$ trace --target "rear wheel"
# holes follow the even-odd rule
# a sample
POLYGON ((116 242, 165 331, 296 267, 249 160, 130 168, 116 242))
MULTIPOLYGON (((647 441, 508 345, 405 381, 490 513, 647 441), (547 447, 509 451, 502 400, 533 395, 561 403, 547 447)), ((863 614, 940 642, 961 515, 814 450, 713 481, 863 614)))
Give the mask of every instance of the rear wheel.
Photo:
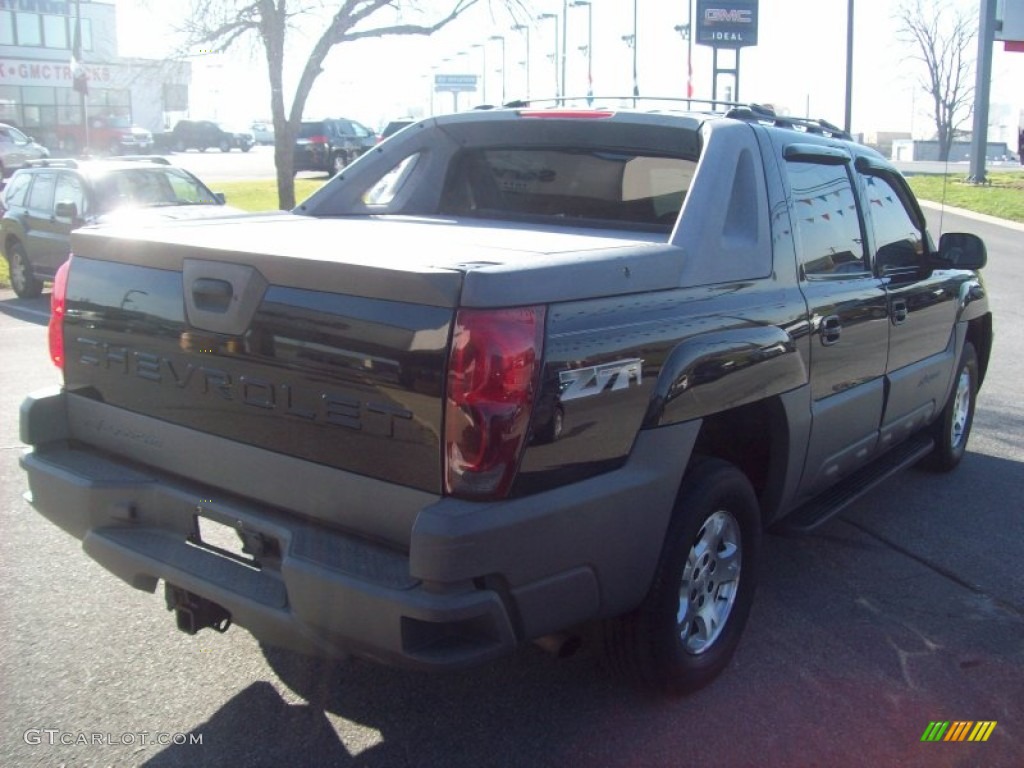
POLYGON ((926 468, 942 472, 951 471, 959 464, 964 455, 972 426, 978 385, 978 362, 976 350, 970 342, 966 342, 962 351, 952 391, 939 419, 931 427, 935 447, 922 463, 926 468))
POLYGON ((20 242, 15 241, 8 247, 11 286, 17 296, 21 298, 34 298, 40 296, 42 289, 42 281, 36 278, 23 246, 20 242))
POLYGON ((332 156, 331 169, 334 173, 340 173, 347 165, 347 158, 346 154, 342 152, 338 152, 332 156))
POLYGON ((227 139, 222 139, 219 145, 219 149, 224 153, 230 152, 231 148, 231 142, 227 139))
POLYGON ((689 470, 680 491, 650 591, 637 610, 606 623, 605 646, 611 665, 619 672, 652 688, 674 694, 690 693, 707 685, 725 668, 736 650, 753 601, 760 539, 760 522, 757 498, 746 476, 732 465, 717 459, 704 459, 689 470))

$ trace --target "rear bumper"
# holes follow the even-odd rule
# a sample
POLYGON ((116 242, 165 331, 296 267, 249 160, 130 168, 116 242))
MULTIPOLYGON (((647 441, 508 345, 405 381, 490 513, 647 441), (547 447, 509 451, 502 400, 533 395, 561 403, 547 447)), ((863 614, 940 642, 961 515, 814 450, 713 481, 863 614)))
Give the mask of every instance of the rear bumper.
POLYGON ((161 580, 218 604, 261 641, 321 656, 358 655, 391 664, 428 668, 453 668, 479 663, 508 653, 521 641, 566 629, 590 618, 620 613, 636 605, 646 591, 657 559, 681 470, 679 440, 692 443, 697 427, 658 429, 642 436, 629 462, 619 470, 551 492, 487 505, 434 498, 416 514, 408 552, 347 533, 340 528, 117 457, 73 441, 63 393, 28 399, 22 409, 22 438, 36 446, 20 460, 29 480, 28 500, 44 516, 83 542, 85 553, 130 585, 153 592, 161 580), (198 516, 239 530, 257 561, 251 565, 223 556, 196 542, 198 516))

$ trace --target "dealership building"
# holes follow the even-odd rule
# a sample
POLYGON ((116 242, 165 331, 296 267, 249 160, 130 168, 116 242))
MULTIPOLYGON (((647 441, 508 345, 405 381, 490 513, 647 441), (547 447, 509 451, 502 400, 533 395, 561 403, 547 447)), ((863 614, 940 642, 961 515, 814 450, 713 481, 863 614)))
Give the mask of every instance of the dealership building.
POLYGON ((191 66, 186 62, 119 57, 115 4, 93 0, 0 0, 0 122, 13 124, 44 143, 54 147, 59 127, 83 124, 83 107, 88 118, 122 118, 155 132, 164 131, 173 118, 187 111, 191 66), (81 61, 88 76, 87 95, 75 90, 71 60, 76 38, 80 41, 81 61))

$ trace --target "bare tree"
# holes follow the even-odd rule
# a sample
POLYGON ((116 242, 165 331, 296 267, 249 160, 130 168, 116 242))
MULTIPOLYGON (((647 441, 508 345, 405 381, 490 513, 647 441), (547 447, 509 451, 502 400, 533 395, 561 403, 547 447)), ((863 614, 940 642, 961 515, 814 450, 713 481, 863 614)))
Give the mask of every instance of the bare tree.
POLYGON ((933 115, 941 160, 948 159, 956 131, 971 116, 974 98, 973 73, 974 58, 970 55, 977 32, 977 14, 953 5, 947 0, 903 0, 895 14, 900 40, 912 47, 911 58, 924 68, 919 77, 919 85, 932 97, 933 115))
MULTIPOLYGON (((271 112, 275 133, 275 158, 279 204, 282 209, 291 209, 295 206, 293 147, 306 103, 327 56, 334 46, 356 40, 394 35, 431 35, 455 20, 480 0, 433 0, 426 4, 432 10, 422 11, 415 0, 191 0, 191 12, 184 28, 189 46, 223 53, 245 39, 255 42, 265 53, 271 96, 271 112), (284 79, 286 41, 298 22, 308 26, 322 18, 324 26, 308 53, 289 105, 286 101, 284 79), (417 24, 402 21, 405 11, 415 11, 417 18, 428 18, 427 23, 417 24)), ((507 8, 517 5, 520 0, 503 0, 507 8)), ((287 50, 294 52, 294 44, 289 43, 287 50)))

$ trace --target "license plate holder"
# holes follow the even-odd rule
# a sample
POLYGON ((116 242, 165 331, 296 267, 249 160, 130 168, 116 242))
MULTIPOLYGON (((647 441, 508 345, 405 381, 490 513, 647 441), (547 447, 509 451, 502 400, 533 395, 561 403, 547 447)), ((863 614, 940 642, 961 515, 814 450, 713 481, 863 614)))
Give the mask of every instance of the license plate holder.
POLYGON ((190 538, 191 543, 201 548, 231 559, 257 569, 259 565, 254 556, 243 550, 244 542, 239 528, 225 524, 211 518, 197 514, 195 518, 195 532, 190 538))

